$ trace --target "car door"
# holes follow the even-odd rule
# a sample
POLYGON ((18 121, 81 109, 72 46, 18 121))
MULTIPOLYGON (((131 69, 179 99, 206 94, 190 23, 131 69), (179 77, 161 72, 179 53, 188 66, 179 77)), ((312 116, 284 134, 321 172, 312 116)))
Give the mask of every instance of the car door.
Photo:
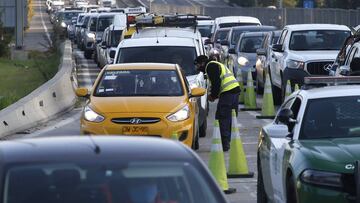
MULTIPOLYGON (((285 65, 283 63, 285 55, 285 52, 280 52, 272 51, 272 53, 271 58, 272 56, 270 68, 271 70, 271 76, 273 84, 274 84, 280 88, 281 88, 282 83, 281 74, 283 67, 281 66, 285 65)), ((288 30, 284 29, 280 36, 279 43, 280 45, 281 43, 283 51, 286 47, 285 44, 285 40, 288 34, 288 30)))
MULTIPOLYGON (((259 147, 259 158, 260 158, 263 181, 266 193, 272 201, 277 202, 281 202, 282 187, 280 187, 282 183, 282 159, 285 147, 285 144, 290 140, 286 138, 275 138, 270 136, 272 135, 265 133, 271 128, 275 128, 281 124, 276 117, 272 123, 262 129, 264 129, 264 136, 262 139, 262 143, 259 147)), ((283 103, 279 111, 283 109, 287 109, 291 107, 291 106, 294 101, 294 97, 291 97, 283 103)))

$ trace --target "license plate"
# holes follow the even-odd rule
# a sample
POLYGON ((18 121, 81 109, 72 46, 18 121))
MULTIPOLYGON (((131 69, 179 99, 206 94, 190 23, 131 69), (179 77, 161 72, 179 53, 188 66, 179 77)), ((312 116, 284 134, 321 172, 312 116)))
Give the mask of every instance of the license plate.
POLYGON ((123 134, 126 135, 147 135, 148 133, 148 127, 136 126, 124 126, 122 129, 123 134))

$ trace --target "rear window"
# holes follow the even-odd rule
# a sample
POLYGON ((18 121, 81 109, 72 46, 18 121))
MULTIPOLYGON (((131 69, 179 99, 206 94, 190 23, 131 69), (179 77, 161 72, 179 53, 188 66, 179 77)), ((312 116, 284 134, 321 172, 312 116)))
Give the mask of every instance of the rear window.
POLYGON ((157 63, 164 63, 179 64, 184 71, 186 75, 194 75, 198 74, 198 73, 194 64, 194 61, 197 56, 195 47, 188 47, 166 46, 157 46, 155 47, 147 46, 145 47, 139 47, 123 48, 119 49, 118 57, 117 59, 117 63, 142 63, 146 62, 157 63))
POLYGON ((243 37, 239 45, 239 50, 240 52, 251 53, 256 53, 256 50, 260 48, 264 38, 263 36, 252 36, 250 37, 243 37))
POLYGON ((102 17, 98 19, 97 26, 97 31, 100 32, 98 31, 102 32, 113 23, 113 21, 114 17, 112 16, 108 17, 102 17))
POLYGON ((199 25, 198 28, 199 32, 200 32, 202 37, 207 37, 211 36, 211 33, 213 25, 199 25))
POLYGON ((117 47, 120 41, 121 37, 123 31, 121 30, 114 30, 116 31, 111 31, 111 46, 113 47, 117 47))
POLYGON ((181 81, 180 80, 176 70, 110 70, 104 72, 100 81, 96 88, 94 96, 106 97, 123 96, 179 96, 184 95, 181 81))
POLYGON ((220 31, 216 32, 215 38, 215 42, 221 41, 226 39, 228 35, 230 30, 218 30, 220 31))
POLYGON ((207 184, 207 179, 189 163, 184 163, 170 162, 166 163, 148 162, 134 162, 125 164, 113 163, 115 164, 89 163, 82 164, 74 163, 48 164, 38 165, 17 166, 9 169, 6 174, 6 179, 3 192, 4 198, 2 202, 7 203, 34 202, 57 202, 61 203, 74 202, 85 202, 89 203, 94 202, 100 203, 104 202, 133 203, 164 202, 178 203, 201 202, 214 203, 222 201, 212 192, 213 188, 207 184))

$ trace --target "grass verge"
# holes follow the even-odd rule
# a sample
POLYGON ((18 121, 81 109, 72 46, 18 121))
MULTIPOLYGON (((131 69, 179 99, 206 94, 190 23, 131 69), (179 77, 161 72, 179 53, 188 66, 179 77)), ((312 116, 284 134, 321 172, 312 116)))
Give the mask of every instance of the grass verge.
POLYGON ((24 61, 20 61, 4 58, 0 58, 0 74, 1 78, 0 83, 0 110, 6 107, 22 98, 27 95, 40 86, 49 80, 57 73, 61 55, 60 53, 53 53, 31 52, 29 55, 29 60, 24 61))

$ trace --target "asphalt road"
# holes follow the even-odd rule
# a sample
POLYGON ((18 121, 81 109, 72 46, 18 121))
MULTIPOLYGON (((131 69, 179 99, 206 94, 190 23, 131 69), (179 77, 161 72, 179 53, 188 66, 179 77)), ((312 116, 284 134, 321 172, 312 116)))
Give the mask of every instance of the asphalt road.
MULTIPOLYGON (((236 194, 227 195, 230 202, 252 203, 256 202, 256 186, 257 182, 256 165, 256 160, 257 138, 260 128, 272 120, 259 120, 254 117, 259 113, 255 112, 240 112, 238 118, 238 125, 243 143, 243 145, 248 163, 249 169, 251 172, 255 172, 254 178, 228 179, 229 186, 237 189, 236 194)), ((79 102, 79 105, 71 111, 41 126, 29 130, 27 134, 18 134, 13 137, 38 137, 51 136, 74 135, 79 135, 80 131, 80 123, 81 107, 85 102, 79 102)), ((74 44, 73 52, 76 63, 76 67, 78 79, 78 85, 81 87, 86 87, 90 89, 100 70, 92 60, 85 59, 82 51, 78 50, 74 44)), ((197 152, 206 164, 207 163, 210 155, 211 141, 214 120, 214 116, 216 108, 216 103, 211 103, 208 118, 208 123, 207 136, 200 139, 200 148, 197 152)), ((228 151, 225 155, 226 162, 228 163, 228 151)), ((261 98, 258 98, 258 102, 261 103, 261 98)))

